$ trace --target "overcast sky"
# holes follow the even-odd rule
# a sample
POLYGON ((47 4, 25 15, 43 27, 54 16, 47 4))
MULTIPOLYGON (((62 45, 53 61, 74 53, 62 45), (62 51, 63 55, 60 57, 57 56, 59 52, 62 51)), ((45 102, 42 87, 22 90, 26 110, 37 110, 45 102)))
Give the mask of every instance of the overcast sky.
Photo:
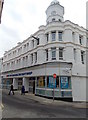
MULTIPOLYGON (((0 27, 0 57, 2 57, 5 51, 6 51, 12 48, 17 45, 18 42, 21 42, 29 37, 29 36, 37 31, 39 26, 42 25, 46 25, 46 16, 45 12, 47 8, 50 4, 53 1, 51 0, 4 0, 4 5, 2 15, 2 21, 0 27)), ((86 28, 86 4, 87 0, 59 0, 60 4, 65 8, 64 20, 69 20, 86 28)))

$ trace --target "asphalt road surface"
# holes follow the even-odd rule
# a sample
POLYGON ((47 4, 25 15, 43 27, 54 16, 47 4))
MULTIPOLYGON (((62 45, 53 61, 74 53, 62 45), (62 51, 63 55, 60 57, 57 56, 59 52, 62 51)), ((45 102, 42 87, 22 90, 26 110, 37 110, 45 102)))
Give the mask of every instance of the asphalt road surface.
POLYGON ((9 96, 6 91, 3 91, 2 96, 2 103, 4 107, 3 110, 2 114, 2 118, 86 118, 86 109, 82 108, 75 108, 67 105, 63 105, 62 103, 62 105, 48 104, 41 103, 37 101, 32 99, 28 96, 24 95, 20 95, 19 93, 19 95, 15 93, 15 95, 11 95, 9 96))

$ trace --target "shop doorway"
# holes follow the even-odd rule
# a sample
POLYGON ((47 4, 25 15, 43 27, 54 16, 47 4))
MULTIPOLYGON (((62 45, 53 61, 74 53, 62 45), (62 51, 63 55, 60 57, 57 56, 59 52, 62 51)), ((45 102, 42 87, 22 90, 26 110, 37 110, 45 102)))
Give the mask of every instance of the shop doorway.
POLYGON ((18 90, 21 90, 23 82, 22 78, 18 78, 18 90))
POLYGON ((36 78, 33 77, 29 78, 29 92, 35 94, 35 79, 36 78))
POLYGON ((35 81, 33 81, 33 94, 35 94, 35 81))

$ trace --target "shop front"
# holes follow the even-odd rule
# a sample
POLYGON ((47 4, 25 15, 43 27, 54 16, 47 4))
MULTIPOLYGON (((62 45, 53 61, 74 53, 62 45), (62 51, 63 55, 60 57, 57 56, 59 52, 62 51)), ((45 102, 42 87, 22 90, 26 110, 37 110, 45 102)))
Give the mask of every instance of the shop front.
POLYGON ((53 93, 54 95, 54 97, 57 98, 71 98, 72 96, 71 81, 71 77, 67 76, 58 76, 55 78, 52 77, 54 76, 44 76, 46 77, 42 76, 44 77, 38 77, 37 82, 36 80, 35 94, 38 95, 48 97, 53 97, 53 93), (53 92, 54 90, 54 94, 53 92))
POLYGON ((5 75, 6 77, 6 82, 11 76, 11 78, 13 81, 14 89, 21 90, 23 84, 25 88, 26 93, 27 92, 29 92, 34 94, 37 95, 48 97, 53 97, 53 89, 54 91, 54 96, 57 98, 64 98, 68 97, 68 98, 72 97, 72 88, 71 75, 72 77, 71 73, 72 71, 71 67, 72 65, 70 62, 69 64, 65 63, 61 63, 57 62, 58 63, 50 63, 34 66, 30 68, 28 68, 24 70, 24 69, 20 71, 20 70, 13 73, 12 73, 5 75), (56 78, 53 77, 54 72, 56 74, 56 78))

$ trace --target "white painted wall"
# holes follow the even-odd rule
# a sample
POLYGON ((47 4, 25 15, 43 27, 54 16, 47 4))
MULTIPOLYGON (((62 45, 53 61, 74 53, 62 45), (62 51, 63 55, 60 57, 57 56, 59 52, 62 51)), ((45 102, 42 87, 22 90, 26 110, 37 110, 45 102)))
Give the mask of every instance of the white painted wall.
POLYGON ((23 78, 23 84, 25 88, 25 91, 29 91, 29 79, 24 77, 23 78))
POLYGON ((86 101, 86 96, 87 92, 86 91, 86 78, 78 77, 72 77, 72 91, 73 101, 86 101))
POLYGON ((18 79, 17 78, 13 78, 13 85, 14 89, 18 89, 18 79))

